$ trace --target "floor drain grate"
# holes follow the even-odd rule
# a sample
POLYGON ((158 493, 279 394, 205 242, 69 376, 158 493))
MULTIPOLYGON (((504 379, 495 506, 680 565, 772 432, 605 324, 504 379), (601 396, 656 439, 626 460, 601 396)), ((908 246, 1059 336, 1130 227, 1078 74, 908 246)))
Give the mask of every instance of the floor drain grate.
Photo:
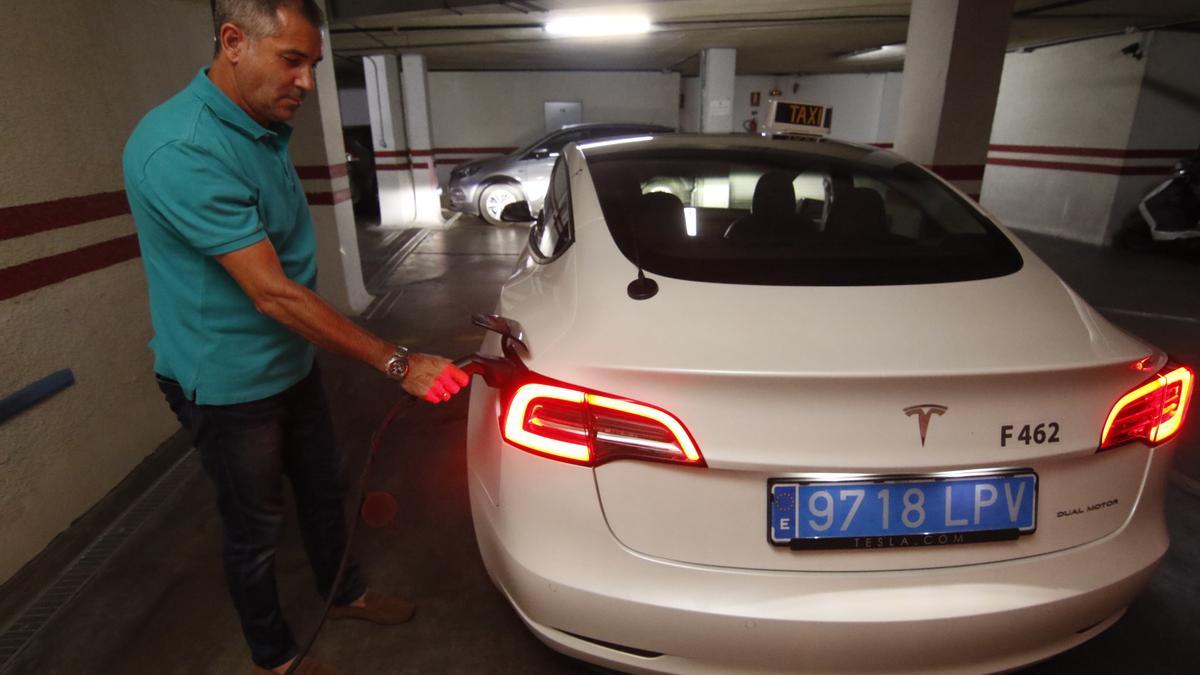
POLYGON ((20 613, 16 620, 0 632, 0 673, 6 673, 20 653, 80 591, 111 558, 114 554, 146 520, 198 470, 195 450, 189 450, 88 547, 37 597, 20 613))

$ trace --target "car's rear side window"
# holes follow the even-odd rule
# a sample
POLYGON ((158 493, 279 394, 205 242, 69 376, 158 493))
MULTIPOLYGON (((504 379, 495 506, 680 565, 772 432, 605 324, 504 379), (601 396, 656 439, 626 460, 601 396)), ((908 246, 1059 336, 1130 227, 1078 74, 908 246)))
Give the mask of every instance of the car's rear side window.
POLYGON ((937 283, 997 277, 1018 271, 1023 263, 1019 253, 1002 233, 966 201, 913 164, 885 166, 805 153, 673 149, 602 154, 588 160, 608 228, 621 251, 632 261, 640 257, 644 270, 664 276, 706 282, 773 285, 867 285, 937 283))
POLYGON ((555 164, 547 189, 542 212, 530 232, 530 248, 538 262, 546 263, 558 258, 573 243, 571 203, 570 198, 569 181, 566 162, 560 157, 555 164))

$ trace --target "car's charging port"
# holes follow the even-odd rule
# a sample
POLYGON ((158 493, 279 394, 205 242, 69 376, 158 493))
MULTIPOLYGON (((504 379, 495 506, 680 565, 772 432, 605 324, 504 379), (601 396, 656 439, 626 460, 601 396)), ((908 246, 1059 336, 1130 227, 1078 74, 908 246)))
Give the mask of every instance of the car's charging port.
POLYGON ((529 350, 523 327, 517 321, 493 314, 477 314, 472 317, 474 324, 500 335, 503 358, 474 353, 453 363, 469 375, 479 374, 488 386, 494 388, 505 388, 518 375, 527 371, 521 357, 528 356, 529 350))

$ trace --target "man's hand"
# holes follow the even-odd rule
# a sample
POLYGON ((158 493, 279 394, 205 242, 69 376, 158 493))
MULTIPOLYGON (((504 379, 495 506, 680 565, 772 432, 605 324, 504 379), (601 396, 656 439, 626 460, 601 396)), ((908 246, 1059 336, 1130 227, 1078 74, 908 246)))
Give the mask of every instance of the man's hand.
POLYGON ((409 370, 401 384, 403 389, 410 394, 431 403, 447 401, 469 384, 470 377, 447 359, 439 356, 419 353, 409 353, 409 370))

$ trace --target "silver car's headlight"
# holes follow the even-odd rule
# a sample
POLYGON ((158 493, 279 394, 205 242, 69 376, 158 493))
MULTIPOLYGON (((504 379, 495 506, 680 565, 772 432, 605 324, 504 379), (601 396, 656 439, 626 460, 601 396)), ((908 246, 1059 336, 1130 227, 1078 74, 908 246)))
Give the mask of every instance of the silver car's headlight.
POLYGON ((480 167, 476 166, 468 166, 466 167, 461 167, 456 169, 452 172, 455 176, 460 177, 466 177, 474 174, 479 171, 480 167))

